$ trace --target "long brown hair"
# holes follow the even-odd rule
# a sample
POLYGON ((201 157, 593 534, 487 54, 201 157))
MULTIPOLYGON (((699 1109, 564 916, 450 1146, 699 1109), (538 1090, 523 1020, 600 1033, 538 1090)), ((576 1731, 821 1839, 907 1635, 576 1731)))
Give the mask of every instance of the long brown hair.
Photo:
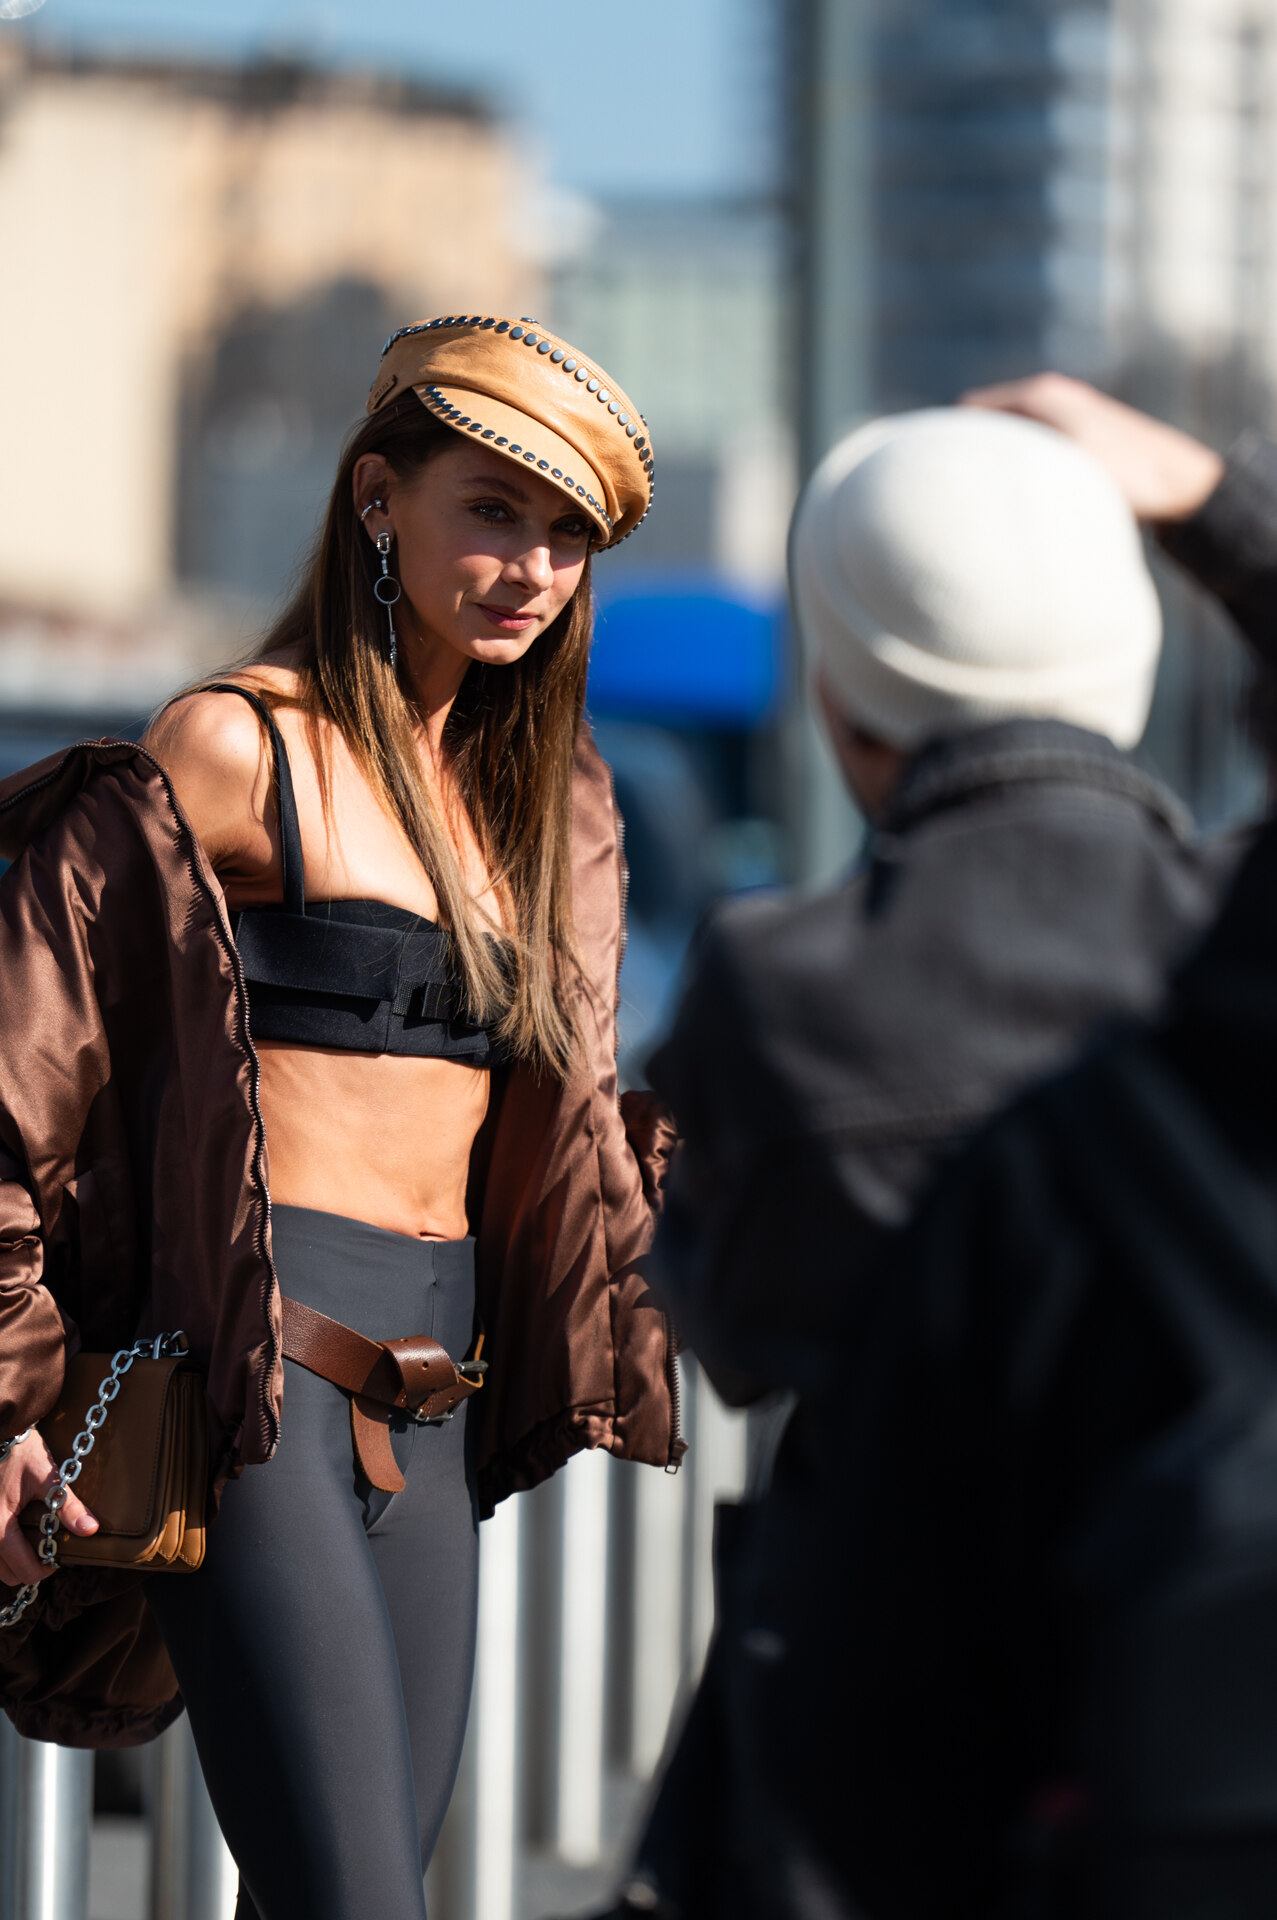
MULTIPOLYGON (((381 454, 398 481, 410 480, 455 435, 409 392, 355 428, 344 447, 321 533, 289 605, 253 653, 259 660, 289 648, 299 667, 298 705, 315 722, 323 718, 339 729, 372 791, 403 829, 435 887, 442 924, 449 928, 472 1019, 493 1025, 514 1055, 564 1074, 576 1050, 575 991, 578 978, 571 910, 571 779, 574 748, 584 703, 593 616, 589 560, 569 605, 516 663, 498 667, 472 661, 442 734, 450 789, 465 806, 506 917, 513 966, 485 932, 464 882, 451 835, 422 777, 414 711, 388 661, 385 608, 373 596, 378 557, 359 524, 354 501, 354 468, 365 454, 381 454)), ((327 778, 316 724, 311 735, 326 796, 327 778)))

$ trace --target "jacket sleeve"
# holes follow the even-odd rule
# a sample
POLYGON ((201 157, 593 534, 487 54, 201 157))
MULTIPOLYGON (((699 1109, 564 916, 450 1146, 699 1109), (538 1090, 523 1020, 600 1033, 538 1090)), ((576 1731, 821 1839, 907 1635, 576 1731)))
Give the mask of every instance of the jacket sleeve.
POLYGON ((1159 525, 1156 535, 1163 550, 1221 602, 1266 668, 1277 669, 1277 446, 1249 430, 1240 437, 1228 454, 1224 477, 1210 498, 1187 521, 1159 525))
POLYGON ((832 1342, 861 1299, 854 1280, 883 1230, 853 1200, 832 1149, 789 1111, 789 1093, 768 1070, 755 1040, 756 1022, 732 934, 717 915, 703 929, 690 956, 687 980, 670 1036, 649 1061, 649 1079, 675 1113, 680 1143, 667 1180, 665 1204, 649 1269, 655 1289, 683 1341, 694 1350, 722 1398, 743 1406, 776 1389, 812 1390, 824 1377, 832 1342))
POLYGON ((10 1437, 45 1415, 54 1406, 61 1388, 65 1363, 66 1331, 58 1307, 42 1282, 43 1250, 39 1216, 22 1177, 22 1169, 12 1155, 0 1147, 0 1438, 10 1437))

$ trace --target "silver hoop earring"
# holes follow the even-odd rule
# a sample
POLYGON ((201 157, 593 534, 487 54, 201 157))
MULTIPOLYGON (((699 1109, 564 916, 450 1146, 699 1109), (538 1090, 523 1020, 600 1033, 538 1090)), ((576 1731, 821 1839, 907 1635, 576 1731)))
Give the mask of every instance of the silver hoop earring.
POLYGON ((368 514, 376 508, 382 508, 385 504, 378 498, 369 502, 361 512, 359 517, 361 526, 366 519, 368 514))
POLYGON ((387 531, 383 531, 376 539, 376 546, 381 562, 381 575, 374 583, 373 592, 378 601, 386 608, 389 633, 389 662, 393 670, 397 665, 397 635, 393 615, 393 606, 401 598, 401 585, 389 571, 389 558, 393 536, 387 531))

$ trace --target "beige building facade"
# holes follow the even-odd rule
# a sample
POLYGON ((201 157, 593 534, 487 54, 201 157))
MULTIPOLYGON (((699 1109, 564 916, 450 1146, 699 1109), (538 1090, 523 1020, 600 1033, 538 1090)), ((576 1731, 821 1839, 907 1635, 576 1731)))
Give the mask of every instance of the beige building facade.
POLYGON ((157 610, 184 596, 255 605, 277 598, 314 527, 343 432, 358 415, 384 334, 394 325, 450 309, 535 313, 537 273, 517 244, 515 163, 491 117, 474 100, 389 81, 271 66, 234 70, 48 60, 18 46, 0 69, 0 433, 0 602, 27 624, 44 616, 153 629, 157 610))

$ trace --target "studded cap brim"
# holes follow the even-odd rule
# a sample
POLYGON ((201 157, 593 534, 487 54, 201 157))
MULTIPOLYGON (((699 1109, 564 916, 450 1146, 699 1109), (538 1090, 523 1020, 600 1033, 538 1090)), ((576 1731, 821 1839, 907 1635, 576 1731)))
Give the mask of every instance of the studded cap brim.
POLYGON ((413 388, 428 410, 454 427, 459 434, 502 454, 519 468, 549 482, 595 523, 605 545, 613 538, 613 521, 608 514, 603 483, 578 450, 541 421, 488 394, 453 385, 442 387, 427 385, 413 388))
POLYGON ((472 315, 452 315, 403 326, 387 341, 366 407, 373 413, 410 387, 437 418, 497 449, 506 458, 570 493, 599 528, 602 546, 614 546, 640 526, 652 502, 655 463, 647 424, 629 399, 598 365, 535 321, 472 315))

